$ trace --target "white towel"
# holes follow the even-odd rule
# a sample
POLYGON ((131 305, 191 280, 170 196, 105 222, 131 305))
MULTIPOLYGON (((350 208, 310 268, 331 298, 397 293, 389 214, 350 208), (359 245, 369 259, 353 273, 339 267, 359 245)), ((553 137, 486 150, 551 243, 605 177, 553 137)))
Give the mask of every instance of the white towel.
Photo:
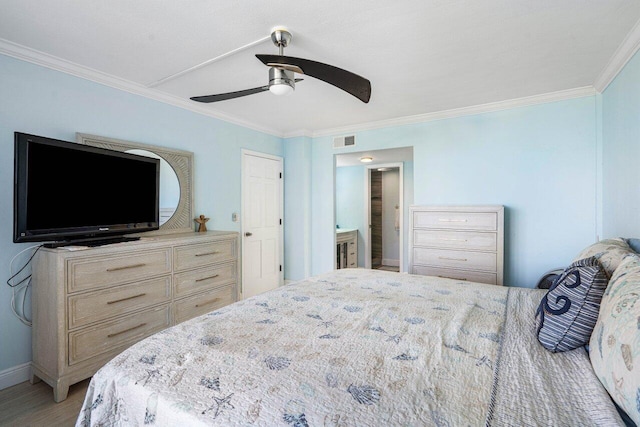
POLYGON ((395 206, 395 230, 398 231, 399 231, 399 206, 395 206))

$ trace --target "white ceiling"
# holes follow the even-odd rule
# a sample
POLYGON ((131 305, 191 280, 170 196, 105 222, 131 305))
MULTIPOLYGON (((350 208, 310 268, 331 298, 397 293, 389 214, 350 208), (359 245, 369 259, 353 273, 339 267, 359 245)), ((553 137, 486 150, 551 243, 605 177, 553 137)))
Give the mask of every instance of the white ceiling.
POLYGON ((327 130, 378 122, 579 88, 592 87, 640 19, 640 0, 407 0, 400 2, 376 0, 325 0, 321 2, 189 0, 134 0, 84 1, 0 0, 0 52, 51 66, 126 89, 281 136, 302 134, 315 135, 327 130), (276 54, 278 50, 269 40, 149 89, 152 83, 270 35, 272 26, 286 25, 294 36, 284 54, 324 62, 369 78, 373 88, 369 105, 334 87, 310 77, 297 85, 295 94, 281 98, 267 92, 217 103, 195 105, 188 97, 240 90, 267 85, 268 69, 253 56, 257 53, 276 54))

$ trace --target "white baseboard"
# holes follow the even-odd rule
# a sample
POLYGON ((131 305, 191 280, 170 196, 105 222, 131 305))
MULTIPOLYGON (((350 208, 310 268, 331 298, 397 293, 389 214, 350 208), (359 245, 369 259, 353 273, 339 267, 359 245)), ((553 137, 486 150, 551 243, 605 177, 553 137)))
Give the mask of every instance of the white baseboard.
POLYGON ((29 380, 31 369, 31 362, 29 362, 24 364, 13 367, 0 372, 0 390, 10 387, 29 380))
POLYGON ((399 260, 397 259, 383 259, 382 261, 382 265, 391 266, 399 266, 399 260))

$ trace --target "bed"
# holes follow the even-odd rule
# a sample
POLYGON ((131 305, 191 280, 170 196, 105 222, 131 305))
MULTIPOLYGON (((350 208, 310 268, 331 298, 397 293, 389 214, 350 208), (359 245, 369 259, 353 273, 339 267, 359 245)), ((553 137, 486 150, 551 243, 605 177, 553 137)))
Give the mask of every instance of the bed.
POLYGON ((157 333, 125 350, 97 372, 91 381, 76 425, 289 426, 359 426, 400 425, 404 426, 519 425, 625 425, 605 386, 594 370, 586 347, 552 353, 537 342, 538 323, 534 315, 548 290, 506 287, 374 270, 343 269, 293 283, 239 302, 157 333))

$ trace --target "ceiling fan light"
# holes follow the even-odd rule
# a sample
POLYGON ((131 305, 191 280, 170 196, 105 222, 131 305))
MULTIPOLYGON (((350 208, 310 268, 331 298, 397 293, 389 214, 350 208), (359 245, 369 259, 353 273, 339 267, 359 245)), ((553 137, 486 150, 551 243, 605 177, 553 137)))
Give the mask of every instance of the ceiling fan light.
POLYGON ((273 84, 269 86, 269 91, 274 94, 279 96, 283 95, 287 95, 293 92, 294 89, 290 86, 286 84, 273 84))
POLYGON ((285 95, 289 94, 293 92, 295 88, 295 82, 294 73, 290 71, 273 67, 271 67, 269 71, 269 89, 273 94, 278 95, 285 95))

